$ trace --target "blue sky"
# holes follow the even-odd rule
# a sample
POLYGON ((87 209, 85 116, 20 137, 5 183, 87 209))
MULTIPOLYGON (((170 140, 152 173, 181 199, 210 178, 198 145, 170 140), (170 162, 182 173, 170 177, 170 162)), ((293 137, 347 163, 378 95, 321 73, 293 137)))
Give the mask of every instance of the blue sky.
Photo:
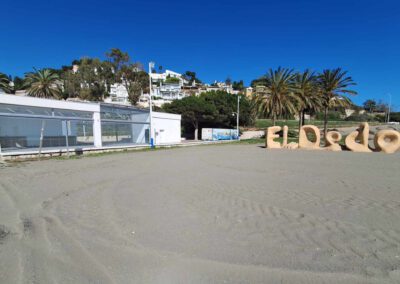
POLYGON ((360 104, 368 98, 388 100, 391 93, 393 105, 400 111, 400 1, 371 0, 349 1, 302 1, 298 0, 276 1, 208 1, 137 1, 119 0, 75 1, 29 1, 9 0, 3 2, 1 11, 2 35, 0 39, 0 71, 15 76, 36 68, 53 67, 70 64, 73 59, 85 56, 102 58, 108 49, 116 47, 128 52, 134 60, 146 64, 151 59, 165 68, 180 72, 193 69, 203 81, 225 80, 229 76, 234 80, 242 79, 248 84, 253 79, 265 74, 268 69, 280 66, 302 70, 306 68, 317 70, 339 67, 345 68, 358 84, 356 89, 360 94, 352 99, 360 104))

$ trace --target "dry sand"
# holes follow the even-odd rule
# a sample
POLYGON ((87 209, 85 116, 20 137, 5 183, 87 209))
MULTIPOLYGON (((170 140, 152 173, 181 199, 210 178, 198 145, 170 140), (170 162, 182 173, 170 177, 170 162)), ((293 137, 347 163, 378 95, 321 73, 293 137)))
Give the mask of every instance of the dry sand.
POLYGON ((392 155, 343 152, 265 150, 256 145, 225 145, 184 148, 162 151, 118 154, 74 160, 54 160, 26 163, 0 168, 0 283, 400 283, 400 153, 392 155))

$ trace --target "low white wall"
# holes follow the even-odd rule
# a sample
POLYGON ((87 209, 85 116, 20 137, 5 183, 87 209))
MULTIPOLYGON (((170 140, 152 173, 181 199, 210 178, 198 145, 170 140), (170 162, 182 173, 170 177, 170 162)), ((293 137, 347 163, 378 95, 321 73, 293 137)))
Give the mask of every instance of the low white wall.
POLYGON ((181 115, 156 112, 152 112, 152 125, 154 136, 154 142, 156 145, 172 143, 181 143, 181 115))

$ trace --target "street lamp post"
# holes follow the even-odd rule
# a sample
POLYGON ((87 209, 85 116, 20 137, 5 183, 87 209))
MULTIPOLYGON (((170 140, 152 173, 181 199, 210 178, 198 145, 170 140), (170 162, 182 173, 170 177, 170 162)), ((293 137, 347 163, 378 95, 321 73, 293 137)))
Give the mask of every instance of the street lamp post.
POLYGON ((238 141, 240 136, 239 133, 239 111, 240 109, 239 110, 240 106, 239 108, 240 97, 238 93, 237 98, 237 133, 238 141))
POLYGON ((152 124, 152 83, 151 74, 155 64, 154 62, 149 62, 149 113, 150 117, 149 122, 150 122, 149 133, 149 138, 151 147, 154 147, 153 133, 152 124))
POLYGON ((389 100, 388 115, 388 124, 390 122, 390 118, 391 106, 391 93, 389 93, 389 100))

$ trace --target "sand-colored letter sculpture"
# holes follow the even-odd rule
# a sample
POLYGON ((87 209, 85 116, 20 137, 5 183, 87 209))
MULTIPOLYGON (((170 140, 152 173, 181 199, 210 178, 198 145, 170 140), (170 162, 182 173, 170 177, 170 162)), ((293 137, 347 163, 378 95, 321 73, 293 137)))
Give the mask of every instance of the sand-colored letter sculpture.
POLYGON ((266 135, 266 148, 273 149, 279 149, 281 148, 281 144, 278 142, 273 140, 280 137, 279 136, 278 134, 275 134, 281 130, 281 127, 279 126, 274 126, 272 127, 268 127, 266 135))
POLYGON ((313 150, 321 148, 320 147, 320 131, 316 126, 310 125, 305 125, 301 127, 299 134, 299 148, 305 149, 309 149, 313 150), (315 142, 310 141, 307 136, 307 134, 313 134, 315 137, 315 142))
MULTIPOLYGON (((323 149, 333 151, 342 151, 342 147, 339 143, 343 136, 337 131, 332 131, 328 132, 325 141, 325 147, 320 148, 320 130, 316 126, 310 125, 305 125, 300 128, 298 143, 292 142, 288 144, 288 126, 283 127, 283 143, 281 144, 274 139, 279 138, 278 132, 282 130, 281 126, 275 126, 267 128, 266 133, 266 148, 273 149, 279 149, 283 148, 288 149, 297 149, 297 148, 313 150, 318 150, 323 149), (310 141, 309 136, 315 136, 315 141, 310 141)), ((400 132, 395 130, 388 129, 379 131, 374 137, 375 151, 381 151, 385 153, 393 153, 400 150, 400 132)), ((348 135, 345 140, 345 144, 348 149, 354 152, 372 152, 368 145, 369 131, 369 124, 366 122, 360 124, 359 128, 348 135)))
POLYGON ((393 153, 400 149, 400 133, 394 130, 390 130, 386 129, 388 130, 382 130, 378 132, 375 136, 374 140, 375 150, 378 151, 382 151, 385 153, 393 153))
POLYGON ((347 136, 345 140, 345 144, 347 148, 354 152, 373 152, 368 147, 369 126, 366 122, 361 124, 358 130, 352 132, 347 136), (357 141, 358 139, 359 143, 357 141))
POLYGON ((333 151, 342 151, 342 149, 340 145, 337 143, 342 139, 342 135, 337 131, 331 131, 327 133, 325 145, 326 146, 325 149, 333 151))
POLYGON ((266 132, 266 148, 273 149, 279 149, 283 147, 286 147, 287 144, 288 128, 289 127, 285 126, 283 128, 283 142, 282 146, 279 142, 273 140, 279 138, 279 136, 277 133, 281 131, 282 129, 280 126, 274 126, 272 127, 268 127, 267 131, 266 132))
POLYGON ((288 126, 284 126, 283 129, 283 140, 282 147, 286 148, 284 147, 286 147, 288 143, 287 144, 288 140, 288 126))
POLYGON ((286 146, 287 145, 287 141, 288 127, 286 126, 283 127, 283 143, 282 145, 278 142, 273 140, 279 138, 279 135, 277 133, 281 131, 282 129, 280 126, 271 126, 273 127, 268 127, 266 133, 266 148, 273 149, 279 149, 286 146))

